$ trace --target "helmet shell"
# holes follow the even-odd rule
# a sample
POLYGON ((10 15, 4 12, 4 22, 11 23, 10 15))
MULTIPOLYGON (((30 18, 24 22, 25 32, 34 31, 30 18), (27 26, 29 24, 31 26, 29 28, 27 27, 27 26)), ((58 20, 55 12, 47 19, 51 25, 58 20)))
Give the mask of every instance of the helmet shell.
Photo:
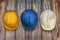
POLYGON ((24 29, 29 31, 34 29, 34 27, 35 29, 38 21, 38 17, 37 13, 33 10, 32 9, 28 9, 24 11, 21 16, 21 21, 23 25, 24 29))
POLYGON ((14 30, 18 27, 18 23, 19 19, 17 12, 12 10, 7 10, 9 11, 6 11, 3 18, 4 24, 6 29, 10 30, 14 30))
POLYGON ((56 17, 55 13, 51 10, 46 10, 42 12, 40 16, 40 20, 42 28, 43 29, 49 31, 49 30, 53 30, 55 27, 56 21, 56 17))

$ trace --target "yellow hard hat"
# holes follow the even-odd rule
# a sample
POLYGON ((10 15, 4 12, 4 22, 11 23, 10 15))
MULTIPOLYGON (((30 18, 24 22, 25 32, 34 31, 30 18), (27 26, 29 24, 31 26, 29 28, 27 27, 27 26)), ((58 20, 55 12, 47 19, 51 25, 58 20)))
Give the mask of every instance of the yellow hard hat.
POLYGON ((18 25, 19 19, 17 12, 12 10, 7 10, 9 11, 6 11, 3 18, 4 24, 6 29, 10 30, 14 30, 17 29, 18 25))

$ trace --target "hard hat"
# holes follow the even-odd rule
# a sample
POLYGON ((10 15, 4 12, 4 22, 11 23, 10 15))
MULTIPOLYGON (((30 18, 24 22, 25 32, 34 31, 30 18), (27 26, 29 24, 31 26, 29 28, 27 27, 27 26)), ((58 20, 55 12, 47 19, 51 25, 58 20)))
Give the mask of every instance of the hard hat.
POLYGON ((18 25, 19 19, 17 12, 12 10, 9 10, 5 12, 3 19, 4 24, 6 29, 10 30, 14 30, 17 29, 18 25))
POLYGON ((46 10, 41 13, 40 18, 42 29, 46 30, 50 31, 48 30, 53 30, 55 27, 56 21, 56 17, 55 13, 51 10, 46 10))
POLYGON ((23 25, 24 29, 29 31, 34 29, 34 27, 35 29, 38 21, 38 17, 37 13, 33 10, 32 9, 28 9, 24 11, 23 12, 21 16, 21 21, 23 25))

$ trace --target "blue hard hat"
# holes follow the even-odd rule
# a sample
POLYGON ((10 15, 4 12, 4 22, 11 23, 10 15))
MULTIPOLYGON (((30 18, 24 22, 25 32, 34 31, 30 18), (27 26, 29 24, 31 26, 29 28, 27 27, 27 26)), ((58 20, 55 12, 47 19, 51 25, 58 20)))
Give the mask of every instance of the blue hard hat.
POLYGON ((21 21, 24 28, 24 29, 29 31, 34 29, 34 27, 35 29, 38 21, 38 17, 37 13, 33 10, 32 9, 28 9, 24 11, 23 12, 21 16, 21 21))

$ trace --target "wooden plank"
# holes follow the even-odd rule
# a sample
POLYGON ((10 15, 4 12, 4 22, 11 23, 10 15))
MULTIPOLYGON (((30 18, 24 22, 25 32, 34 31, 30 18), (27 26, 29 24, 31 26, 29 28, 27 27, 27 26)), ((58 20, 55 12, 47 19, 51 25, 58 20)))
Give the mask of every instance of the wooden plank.
POLYGON ((23 27, 21 22, 21 18, 20 18, 22 13, 25 9, 25 0, 18 0, 18 8, 17 9, 19 10, 17 10, 20 20, 19 21, 19 25, 17 30, 16 31, 16 40, 25 40, 25 31, 23 27))
POLYGON ((6 35, 4 26, 3 21, 3 15, 5 11, 6 1, 4 1, 0 3, 2 4, 0 6, 2 7, 0 11, 0 40, 6 40, 6 38, 4 37, 6 37, 5 33, 6 35))
MULTIPOLYGON (((42 11, 49 9, 51 10, 51 6, 50 3, 51 5, 51 0, 42 0, 42 11)), ((42 40, 52 40, 51 35, 51 31, 46 31, 42 30, 42 40)))
POLYGON ((60 40, 60 8, 58 6, 58 40, 60 40))
POLYGON ((52 40, 58 40, 58 38, 57 38, 59 34, 58 31, 58 22, 57 18, 58 19, 57 15, 58 17, 57 13, 58 15, 58 10, 57 5, 55 0, 52 0, 52 10, 55 12, 56 16, 57 19, 56 19, 56 26, 54 30, 52 30, 52 40))
MULTIPOLYGON (((5 33, 6 37, 6 40, 15 40, 15 30, 13 31, 6 30, 6 35, 5 33)), ((15 0, 7 0, 8 5, 7 3, 6 7, 7 5, 7 9, 5 10, 14 10, 15 2, 15 0)))
POLYGON ((56 2, 58 11, 57 9, 56 12, 57 10, 57 20, 58 18, 57 22, 58 32, 57 34, 58 40, 60 40, 60 4, 59 6, 60 2, 57 0, 55 0, 59 2, 56 2))
POLYGON ((42 37, 41 33, 42 29, 41 31, 40 19, 40 15, 42 10, 41 1, 42 0, 38 0, 38 7, 37 5, 38 9, 38 12, 37 10, 38 16, 38 26, 37 31, 38 29, 37 34, 38 37, 37 40, 42 40, 42 38, 40 37, 42 37))

